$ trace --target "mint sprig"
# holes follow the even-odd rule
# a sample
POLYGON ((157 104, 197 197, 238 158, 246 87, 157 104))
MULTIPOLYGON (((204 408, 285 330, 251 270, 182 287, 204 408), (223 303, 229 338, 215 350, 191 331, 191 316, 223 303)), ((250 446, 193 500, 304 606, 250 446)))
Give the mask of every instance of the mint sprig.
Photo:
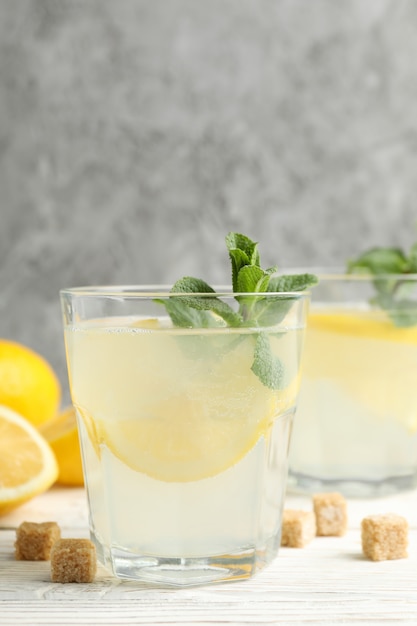
POLYGON ((417 301, 409 297, 411 292, 416 290, 416 282, 408 279, 407 275, 417 273, 417 242, 411 248, 408 256, 402 249, 395 247, 374 247, 363 253, 356 259, 349 261, 347 265, 347 272, 354 274, 370 274, 374 276, 373 283, 376 292, 374 297, 370 299, 370 304, 385 310, 396 327, 409 327, 417 324, 417 301), (404 278, 399 277, 404 274, 404 278))
POLYGON ((214 295, 213 296, 189 297, 186 294, 194 293, 199 294, 215 294, 214 289, 204 281, 200 279, 191 277, 183 277, 174 284, 170 293, 185 294, 184 296, 173 297, 168 300, 160 301, 165 305, 172 320, 176 326, 185 327, 210 327, 222 325, 219 318, 227 325, 234 327, 241 325, 242 320, 241 316, 237 313, 226 303, 214 295))
POLYGON ((215 290, 203 280, 187 276, 177 281, 171 289, 172 296, 166 300, 159 300, 165 307, 175 326, 187 328, 197 327, 201 328, 226 326, 259 328, 254 348, 254 359, 251 369, 264 385, 272 389, 279 389, 283 379, 284 367, 278 358, 273 355, 270 345, 268 334, 261 329, 279 323, 285 316, 291 307, 293 299, 269 295, 273 293, 304 291, 318 282, 316 276, 309 274, 273 276, 277 271, 276 265, 265 270, 261 268, 258 244, 246 236, 232 231, 226 237, 226 243, 232 268, 232 285, 235 298, 239 305, 237 312, 217 296, 215 290), (186 297, 191 293, 202 295, 186 297))

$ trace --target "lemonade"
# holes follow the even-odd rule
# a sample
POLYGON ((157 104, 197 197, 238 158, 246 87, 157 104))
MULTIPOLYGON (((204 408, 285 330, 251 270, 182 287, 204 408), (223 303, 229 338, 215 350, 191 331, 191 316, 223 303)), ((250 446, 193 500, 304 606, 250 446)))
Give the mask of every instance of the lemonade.
POLYGON ((413 487, 417 484, 417 326, 397 327, 386 312, 368 307, 365 302, 354 305, 326 304, 317 302, 309 316, 304 358, 303 375, 290 455, 290 483, 294 489, 310 492, 321 490, 339 490, 348 495, 360 496, 379 495, 413 487))
POLYGON ((125 316, 95 319, 67 325, 65 333, 72 399, 78 415, 90 511, 91 532, 101 560, 119 576, 175 584, 193 584, 233 577, 246 577, 269 561, 277 552, 280 540, 280 522, 286 483, 287 454, 299 382, 299 369, 303 330, 299 324, 290 323, 261 331, 268 334, 271 356, 283 365, 280 389, 272 389, 262 383, 252 370, 260 329, 246 328, 185 329, 173 327, 169 318, 125 316))
POLYGON ((242 234, 231 232, 225 238, 232 271, 231 287, 216 289, 198 277, 183 276, 169 288, 136 286, 77 288, 60 291, 72 400, 77 412, 90 517, 90 532, 100 559, 116 576, 167 585, 194 585, 249 577, 272 561, 280 546, 282 514, 287 475, 289 442, 299 385, 300 362, 309 297, 308 289, 318 281, 312 274, 278 275, 276 265, 262 270, 257 243, 242 234))

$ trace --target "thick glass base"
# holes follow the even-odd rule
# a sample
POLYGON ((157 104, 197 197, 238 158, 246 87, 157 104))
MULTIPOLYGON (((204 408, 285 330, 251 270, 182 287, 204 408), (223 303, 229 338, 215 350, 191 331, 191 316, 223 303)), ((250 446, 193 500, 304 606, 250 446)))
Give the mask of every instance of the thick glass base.
POLYGON ((232 553, 205 557, 177 558, 171 557, 167 558, 133 553, 114 546, 109 548, 100 541, 92 532, 90 536, 97 549, 98 560, 117 577, 121 579, 135 580, 158 586, 171 587, 182 587, 204 585, 223 582, 230 582, 249 578, 269 564, 277 556, 281 533, 271 539, 261 549, 252 547, 232 553))
POLYGON ((289 474, 287 491, 302 494, 312 494, 320 492, 338 492, 347 497, 360 498, 374 498, 392 495, 397 493, 414 489, 417 487, 417 471, 400 475, 396 475, 380 478, 335 477, 333 478, 309 475, 289 470, 289 474))

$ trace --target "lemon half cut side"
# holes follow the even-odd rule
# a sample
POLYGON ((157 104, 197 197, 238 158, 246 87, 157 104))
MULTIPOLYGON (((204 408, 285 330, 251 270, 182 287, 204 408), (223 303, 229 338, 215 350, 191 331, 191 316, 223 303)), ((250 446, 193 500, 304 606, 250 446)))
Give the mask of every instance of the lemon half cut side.
POLYGON ((47 490, 55 481, 58 475, 58 466, 53 452, 48 443, 38 431, 23 417, 5 406, 0 405, 0 515, 4 514, 35 496, 47 490))

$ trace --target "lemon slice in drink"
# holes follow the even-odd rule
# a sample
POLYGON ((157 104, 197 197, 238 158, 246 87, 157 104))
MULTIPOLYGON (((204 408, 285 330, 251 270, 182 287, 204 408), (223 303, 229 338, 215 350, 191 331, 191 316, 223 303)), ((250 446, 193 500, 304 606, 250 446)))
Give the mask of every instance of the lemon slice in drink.
POLYGON ((266 435, 274 416, 273 402, 267 401, 257 407, 258 416, 254 417, 248 413, 233 418, 211 417, 200 413, 201 407, 195 407, 193 399, 185 396, 178 396, 159 406, 160 414, 137 420, 120 420, 102 423, 100 427, 101 439, 117 457, 133 469, 160 480, 170 482, 178 482, 199 480, 220 473, 235 464, 252 448, 262 435, 266 435))
POLYGON ((386 341, 390 341, 417 345, 417 326, 411 327, 397 327, 389 320, 374 316, 371 312, 345 312, 334 310, 327 312, 311 312, 308 319, 308 328, 346 335, 352 335, 356 337, 364 337, 368 339, 380 339, 386 341))
POLYGON ((413 392, 417 370, 417 327, 402 328, 396 327, 387 319, 375 318, 371 312, 344 312, 334 310, 327 312, 312 312, 309 317, 304 366, 309 378, 316 379, 330 379, 335 381, 372 414, 381 419, 396 419, 412 434, 417 431, 417 402, 413 392))
POLYGON ((206 367, 191 380, 184 382, 181 373, 176 391, 168 394, 150 394, 141 410, 129 419, 121 415, 111 419, 95 420, 97 433, 100 443, 105 444, 118 458, 132 469, 162 481, 172 482, 195 481, 215 475, 234 465, 248 453, 262 436, 267 437, 274 418, 294 399, 273 391, 264 386, 250 369, 253 361, 253 340, 249 339, 210 364, 203 358, 206 367))
POLYGON ((46 441, 32 425, 23 417, 6 407, 0 405, 0 514, 4 514, 26 501, 48 489, 55 481, 58 475, 58 467, 54 454, 46 441))

